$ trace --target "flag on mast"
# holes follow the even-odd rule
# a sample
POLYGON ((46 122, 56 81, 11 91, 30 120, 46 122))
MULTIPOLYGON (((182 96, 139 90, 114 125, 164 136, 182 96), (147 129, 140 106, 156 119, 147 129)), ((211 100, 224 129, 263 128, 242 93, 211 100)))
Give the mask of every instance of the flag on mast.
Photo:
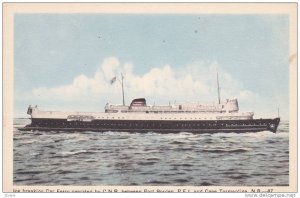
POLYGON ((116 81, 117 78, 115 77, 117 76, 113 77, 110 81, 111 85, 112 84, 116 81))

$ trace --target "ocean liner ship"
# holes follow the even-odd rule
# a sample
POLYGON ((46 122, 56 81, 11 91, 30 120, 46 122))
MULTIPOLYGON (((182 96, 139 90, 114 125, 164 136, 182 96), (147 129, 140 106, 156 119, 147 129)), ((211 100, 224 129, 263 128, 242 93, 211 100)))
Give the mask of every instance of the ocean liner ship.
MULTIPOLYGON (((189 103, 185 104, 153 105, 147 105, 145 98, 133 99, 130 105, 125 105, 123 83, 123 75, 121 79, 123 99, 123 104, 118 105, 106 103, 105 112, 72 112, 50 111, 43 111, 36 107, 29 106, 27 112, 31 117, 31 123, 19 130, 72 131, 93 131, 102 132, 106 131, 121 132, 152 132, 167 133, 182 132, 205 133, 212 133, 221 132, 228 133, 232 132, 239 133, 251 132, 270 131, 275 133, 280 121, 279 117, 271 119, 253 119, 254 112, 239 112, 239 108, 237 99, 232 99, 221 102, 218 79, 217 81, 218 87, 218 103, 213 105, 197 104, 193 104, 189 103)), ((116 76, 113 80, 115 82, 116 76)))

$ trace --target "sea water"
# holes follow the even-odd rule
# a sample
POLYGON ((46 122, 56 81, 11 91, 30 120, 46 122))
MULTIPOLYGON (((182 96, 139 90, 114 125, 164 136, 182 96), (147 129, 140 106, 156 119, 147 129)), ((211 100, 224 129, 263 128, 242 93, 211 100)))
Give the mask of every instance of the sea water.
POLYGON ((289 186, 289 125, 287 121, 281 121, 277 133, 265 131, 256 133, 219 133, 211 134, 175 133, 165 134, 149 132, 148 133, 106 132, 93 132, 33 131, 19 131, 18 128, 30 123, 30 119, 15 119, 13 135, 13 185, 90 185, 119 185, 126 186, 130 185, 165 186, 262 186, 289 186))

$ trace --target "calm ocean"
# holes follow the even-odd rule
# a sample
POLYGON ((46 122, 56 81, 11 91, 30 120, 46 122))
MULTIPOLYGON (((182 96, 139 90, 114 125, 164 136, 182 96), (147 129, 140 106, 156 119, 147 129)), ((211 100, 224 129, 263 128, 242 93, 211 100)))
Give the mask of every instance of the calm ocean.
POLYGON ((145 133, 124 133, 106 132, 102 133, 92 132, 47 132, 41 131, 27 132, 16 129, 30 123, 30 119, 14 119, 13 179, 14 185, 106 185, 158 185, 173 186, 177 185, 184 186, 205 186, 209 185, 218 186, 289 186, 289 123, 282 120, 276 134, 267 131, 256 133, 235 134, 237 133, 195 134, 182 132, 175 134, 145 133))

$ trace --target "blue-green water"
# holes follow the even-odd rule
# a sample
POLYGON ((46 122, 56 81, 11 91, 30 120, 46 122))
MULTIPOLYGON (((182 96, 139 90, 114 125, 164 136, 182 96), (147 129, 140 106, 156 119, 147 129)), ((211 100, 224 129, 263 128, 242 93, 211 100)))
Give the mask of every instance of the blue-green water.
POLYGON ((205 185, 222 186, 289 186, 289 122, 281 122, 276 134, 267 131, 256 133, 235 134, 237 133, 195 134, 182 132, 177 134, 137 133, 106 132, 102 133, 92 132, 45 132, 41 131, 29 132, 19 131, 17 128, 29 123, 29 119, 14 119, 14 148, 13 177, 14 185, 120 185, 157 185, 172 186, 176 185, 187 186, 201 186, 205 185))

